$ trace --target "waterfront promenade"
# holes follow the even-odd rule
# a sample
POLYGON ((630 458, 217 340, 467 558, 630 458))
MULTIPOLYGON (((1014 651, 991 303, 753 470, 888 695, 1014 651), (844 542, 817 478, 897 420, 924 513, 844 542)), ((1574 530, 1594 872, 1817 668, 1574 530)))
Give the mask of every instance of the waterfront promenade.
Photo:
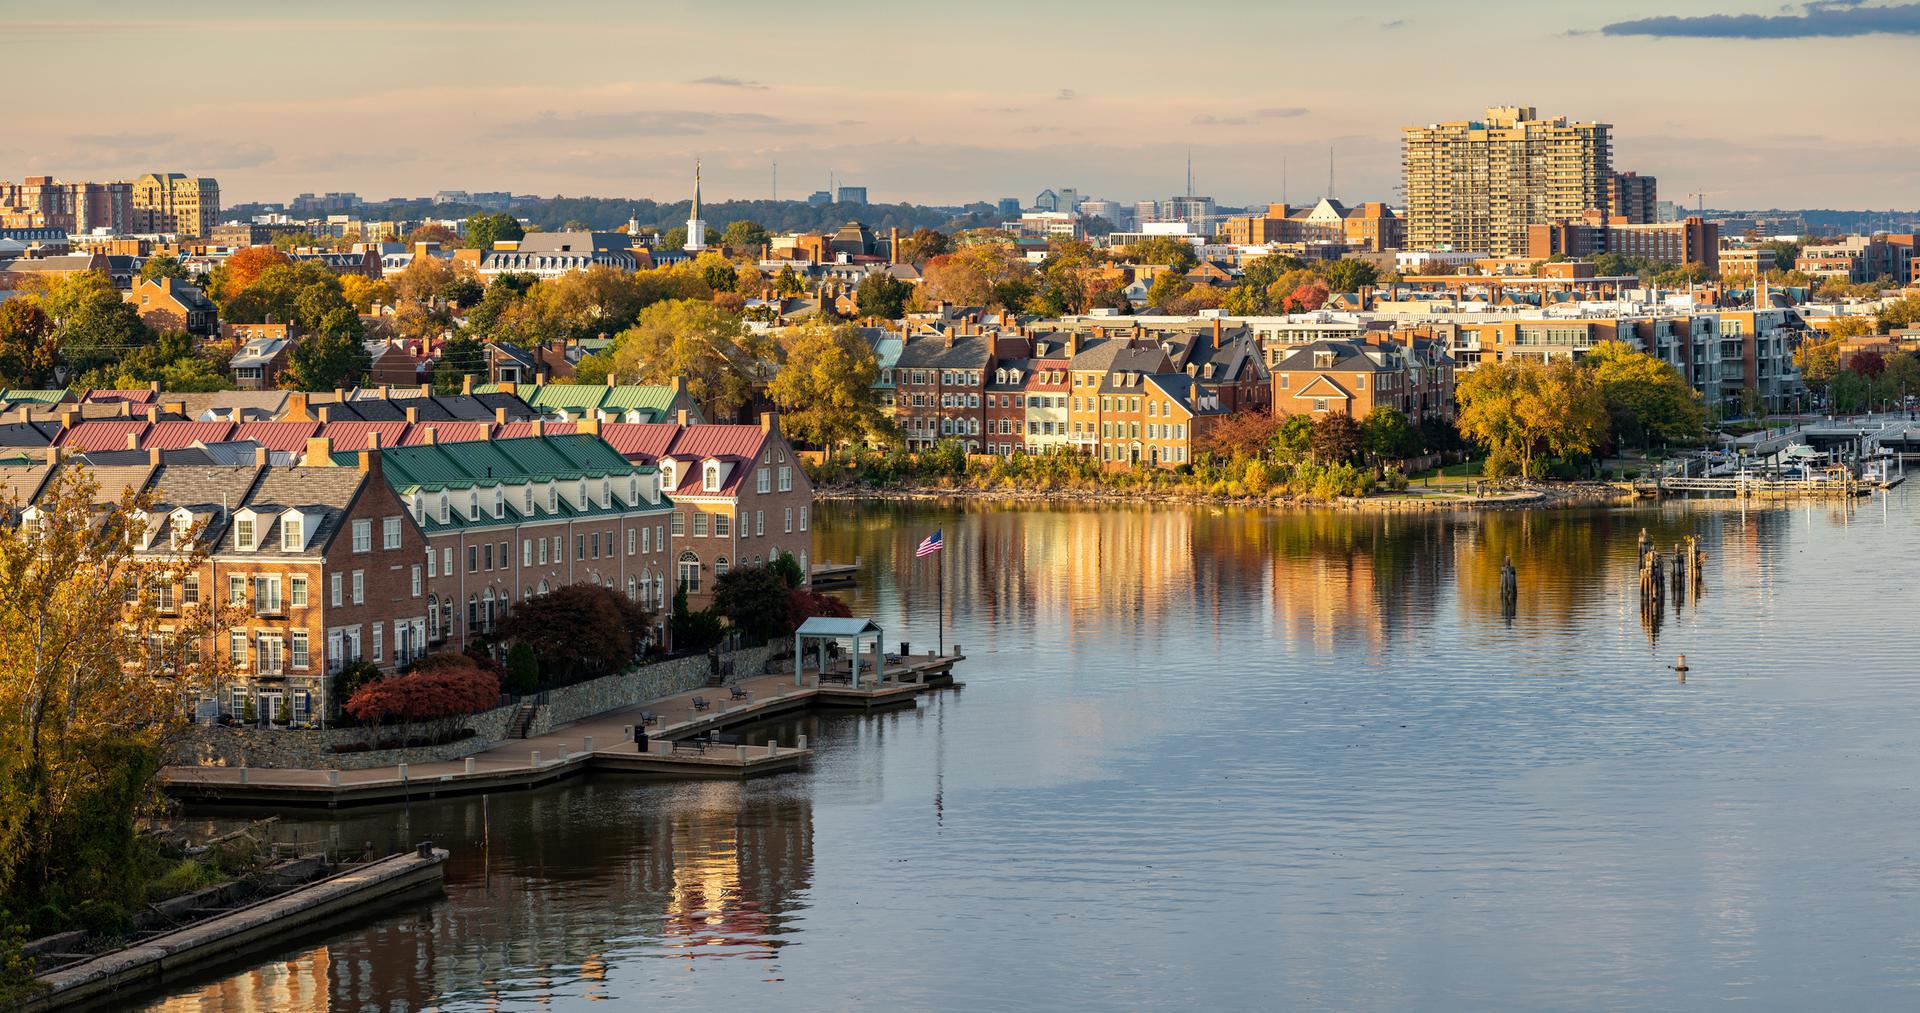
POLYGON ((526 739, 511 738, 464 759, 356 770, 176 766, 164 768, 161 776, 167 793, 184 801, 222 804, 348 806, 533 787, 594 770, 668 778, 748 778, 798 769, 812 754, 804 742, 691 746, 692 738, 811 708, 864 710, 911 705, 917 694, 953 685, 952 667, 964 658, 956 651, 948 655, 913 655, 889 664, 881 680, 868 675, 857 689, 845 681, 846 661, 830 664, 825 681, 817 670, 805 669, 797 686, 792 672, 745 677, 732 683, 746 698, 734 700, 728 687, 701 688, 582 719, 526 739), (634 729, 648 713, 657 720, 646 727, 650 750, 642 755, 634 744, 634 729))

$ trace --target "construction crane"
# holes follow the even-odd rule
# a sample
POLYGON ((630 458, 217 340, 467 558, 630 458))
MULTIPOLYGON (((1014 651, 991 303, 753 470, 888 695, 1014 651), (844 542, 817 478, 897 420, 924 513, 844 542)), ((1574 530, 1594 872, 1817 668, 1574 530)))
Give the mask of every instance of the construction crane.
POLYGON ((1697 212, 1704 212, 1704 197, 1709 196, 1723 194, 1728 191, 1710 191, 1689 193, 1687 197, 1696 200, 1697 207, 1696 208, 1697 212))

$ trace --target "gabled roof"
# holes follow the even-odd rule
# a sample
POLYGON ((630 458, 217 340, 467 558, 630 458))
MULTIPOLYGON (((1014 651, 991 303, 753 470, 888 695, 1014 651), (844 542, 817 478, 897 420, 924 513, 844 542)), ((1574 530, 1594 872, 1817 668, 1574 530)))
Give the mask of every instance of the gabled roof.
POLYGON ((308 439, 320 433, 321 425, 317 422, 287 422, 258 421, 239 424, 232 435, 233 439, 254 441, 274 452, 289 453, 303 453, 308 439))
POLYGON ((196 443, 218 443, 230 438, 235 426, 228 422, 198 422, 164 421, 155 423, 141 440, 141 447, 145 449, 156 448, 164 450, 180 449, 196 443))
POLYGON ((129 436, 139 439, 150 424, 144 419, 96 419, 81 422, 65 431, 57 442, 60 446, 78 451, 116 450, 129 448, 129 436))
POLYGON ((1291 393, 1295 398, 1328 398, 1351 399, 1351 394, 1328 376, 1318 375, 1304 387, 1291 393))
POLYGON ((492 426, 489 422, 471 421, 424 421, 410 427, 400 443, 404 445, 413 445, 428 442, 430 433, 433 442, 460 442, 485 441, 489 439, 492 426))

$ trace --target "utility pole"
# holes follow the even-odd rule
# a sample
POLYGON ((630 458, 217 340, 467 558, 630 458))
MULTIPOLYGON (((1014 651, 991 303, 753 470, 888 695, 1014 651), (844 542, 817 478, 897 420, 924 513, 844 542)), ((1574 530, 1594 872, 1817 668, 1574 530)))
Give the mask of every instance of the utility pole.
POLYGON ((1329 144, 1328 167, 1327 198, 1331 200, 1335 199, 1335 178, 1334 145, 1329 144))
POLYGON ((777 178, 777 161, 772 163, 772 188, 771 199, 774 203, 778 201, 777 178))

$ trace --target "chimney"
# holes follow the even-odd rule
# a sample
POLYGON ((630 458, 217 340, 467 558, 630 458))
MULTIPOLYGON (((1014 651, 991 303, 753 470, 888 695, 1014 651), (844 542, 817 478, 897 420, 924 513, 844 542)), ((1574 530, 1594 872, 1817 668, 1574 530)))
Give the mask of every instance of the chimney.
POLYGON ((1076 357, 1079 351, 1080 337, 1078 331, 1072 331, 1068 333, 1065 346, 1065 357, 1070 360, 1076 357))
POLYGON ((377 389, 379 399, 385 400, 390 397, 388 384, 380 384, 377 389))
POLYGON ((681 409, 676 412, 676 420, 679 427, 684 428, 689 425, 689 414, 685 409, 681 409))
POLYGON ((22 423, 30 423, 32 420, 32 408, 29 403, 23 402, 18 406, 18 421, 22 423))
POLYGON ((133 432, 126 433, 125 441, 127 450, 136 450, 140 449, 140 434, 133 432))
POLYGON ((531 421, 530 427, 531 435, 537 438, 545 436, 545 418, 537 417, 531 421))
POLYGON ((186 402, 169 402, 164 404, 163 409, 166 413, 177 415, 184 417, 186 414, 186 402))
MULTIPOLYGON (((617 378, 616 373, 610 370, 606 376, 605 381, 605 386, 610 388, 617 386, 617 378)), ((680 378, 675 377, 676 381, 680 378)))
POLYGON ((760 414, 760 427, 762 432, 768 434, 777 432, 778 423, 777 414, 769 412, 760 414))
POLYGON ((158 380, 149 382, 149 391, 157 395, 161 389, 161 385, 158 380))
POLYGON ((430 425, 423 427, 420 431, 420 437, 418 441, 418 445, 432 446, 437 445, 437 431, 436 427, 430 425))
POLYGON ((378 479, 382 477, 381 451, 377 447, 377 436, 374 435, 371 448, 359 452, 359 470, 370 477, 378 479))
POLYGON ((1223 326, 1221 319, 1218 316, 1212 319, 1212 328, 1211 328, 1214 347, 1218 348, 1220 342, 1222 338, 1223 326))
POLYGON ((899 244, 900 240, 898 226, 890 227, 890 263, 895 264, 900 263, 899 252, 899 244))
POLYGON ((472 374, 464 374, 462 378, 462 395, 472 395, 473 391, 473 378, 472 374))
POLYGON ((601 421, 596 417, 583 417, 576 425, 576 434, 599 436, 601 432, 601 421))
POLYGON ((670 379, 669 387, 676 395, 685 391, 685 382, 684 377, 679 376, 675 376, 670 379))
POLYGON ((494 414, 494 421, 496 425, 504 426, 508 421, 508 410, 505 406, 496 407, 494 414))
POLYGON ((146 408, 145 415, 146 420, 151 424, 156 423, 160 420, 160 408, 156 405, 151 405, 146 408))
POLYGON ((301 392, 292 392, 288 394, 286 411, 284 417, 294 421, 303 421, 307 418, 309 405, 307 393, 301 392))
POLYGON ((50 444, 46 449, 46 462, 50 465, 56 465, 62 460, 63 454, 63 450, 60 446, 50 444))
POLYGON ((150 466, 158 466, 163 464, 164 451, 156 447, 148 448, 148 462, 150 466))
POLYGON ((309 438, 303 462, 304 466, 332 466, 332 441, 330 437, 319 436, 309 438))
POLYGON ((419 397, 430 397, 432 393, 431 383, 427 383, 418 385, 419 397))
POLYGON ((411 426, 419 423, 419 408, 416 406, 410 406, 405 409, 405 416, 406 422, 411 426))
POLYGON ((118 403, 118 413, 121 418, 131 418, 133 414, 132 409, 132 402, 123 400, 118 403))
POLYGON ((321 405, 316 409, 315 414, 317 421, 322 424, 329 424, 331 420, 332 405, 321 405))
MULTIPOLYGON (((265 467, 271 464, 271 451, 266 446, 256 446, 254 461, 256 467, 265 467)), ((155 463, 158 463, 157 458, 155 463)))
POLYGON ((535 381, 537 385, 545 385, 548 381, 548 374, 543 370, 536 373, 535 381))
POLYGON ((346 401, 346 392, 344 388, 335 388, 333 401, 336 403, 341 403, 346 401))
POLYGON ((376 429, 370 430, 367 434, 367 448, 374 450, 379 450, 382 444, 380 432, 376 429))

